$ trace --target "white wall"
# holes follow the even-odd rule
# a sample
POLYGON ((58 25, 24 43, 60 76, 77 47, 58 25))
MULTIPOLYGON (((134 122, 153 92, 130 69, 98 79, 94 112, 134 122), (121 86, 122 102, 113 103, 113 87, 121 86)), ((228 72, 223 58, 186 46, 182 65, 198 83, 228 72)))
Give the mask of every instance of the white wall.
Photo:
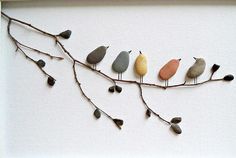
MULTIPOLYGON (((82 67, 78 66, 78 76, 86 92, 96 104, 113 116, 124 119, 124 125, 121 131, 116 128, 112 122, 105 117, 95 120, 93 116, 93 108, 82 96, 74 81, 71 62, 55 46, 52 40, 16 25, 12 25, 12 33, 21 41, 37 48, 65 57, 64 61, 52 60, 28 51, 35 59, 43 58, 47 63, 45 69, 57 79, 55 86, 49 89, 46 83, 46 78, 33 64, 28 61, 19 53, 14 52, 15 48, 6 33, 7 20, 2 19, 1 70, 1 108, 3 113, 1 121, 5 124, 3 130, 5 141, 6 157, 74 157, 83 155, 89 157, 128 157, 132 156, 139 157, 195 157, 234 157, 236 142, 236 117, 235 94, 236 90, 235 81, 228 83, 222 82, 212 83, 192 88, 180 88, 165 90, 150 88, 144 88, 144 95, 148 104, 165 118, 170 119, 175 116, 181 116, 184 120, 180 125, 184 132, 176 137, 165 124, 154 117, 145 120, 145 109, 139 97, 139 91, 135 85, 121 84, 124 91, 120 94, 110 94, 106 91, 112 83, 82 67)), ((148 56, 148 72, 143 81, 164 84, 157 79, 157 72, 165 62, 173 58, 182 58, 178 73, 168 83, 173 84, 182 83, 187 69, 194 61, 192 57, 204 57, 207 63, 206 72, 197 80, 202 81, 208 79, 211 66, 215 63, 222 65, 214 77, 221 77, 229 73, 236 74, 236 43, 236 8, 235 3, 228 2, 215 4, 211 1, 199 3, 184 1, 171 3, 162 1, 133 1, 125 2, 107 1, 57 2, 10 2, 2 4, 3 11, 13 17, 18 18, 53 33, 58 33, 67 29, 72 29, 71 39, 62 41, 74 57, 84 62, 87 54, 96 47, 102 45, 110 45, 108 53, 98 68, 113 77, 117 76, 111 69, 111 65, 117 54, 123 50, 132 50, 130 67, 123 75, 124 79, 138 80, 133 71, 133 63, 140 49, 148 56)))

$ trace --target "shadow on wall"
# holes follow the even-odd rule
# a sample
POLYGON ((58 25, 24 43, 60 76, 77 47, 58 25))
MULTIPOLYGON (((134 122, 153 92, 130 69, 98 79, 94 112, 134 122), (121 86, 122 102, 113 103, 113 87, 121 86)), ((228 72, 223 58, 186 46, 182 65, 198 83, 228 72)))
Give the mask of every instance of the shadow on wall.
POLYGON ((145 5, 149 6, 158 5, 236 5, 236 1, 234 0, 78 0, 80 1, 72 0, 66 0, 68 1, 60 0, 49 0, 51 1, 45 0, 37 0, 27 1, 21 2, 23 1, 14 2, 10 1, 4 2, 4 0, 3 0, 2 4, 2 8, 8 8, 8 6, 17 8, 23 6, 27 8, 30 7, 36 7, 34 6, 41 7, 67 7, 88 6, 132 6, 145 5))

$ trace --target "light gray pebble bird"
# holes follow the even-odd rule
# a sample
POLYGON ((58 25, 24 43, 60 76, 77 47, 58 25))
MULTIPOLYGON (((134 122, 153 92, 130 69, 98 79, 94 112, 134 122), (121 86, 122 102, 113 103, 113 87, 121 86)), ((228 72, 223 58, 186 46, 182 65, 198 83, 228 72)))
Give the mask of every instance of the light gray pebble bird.
POLYGON ((118 79, 122 79, 122 73, 126 71, 129 65, 129 54, 132 52, 130 51, 123 51, 119 53, 119 54, 114 61, 112 65, 112 69, 116 72, 118 73, 118 79))
POLYGON ((104 47, 106 46, 102 46, 98 47, 90 53, 88 55, 86 59, 89 64, 92 64, 93 68, 96 69, 96 64, 100 62, 101 60, 102 62, 102 60, 106 54, 106 52, 109 47, 110 46, 104 47))
POLYGON ((194 79, 194 84, 197 84, 197 77, 199 76, 204 72, 206 64, 205 60, 203 58, 199 58, 193 57, 196 61, 195 62, 189 69, 187 73, 187 77, 191 79, 194 79))

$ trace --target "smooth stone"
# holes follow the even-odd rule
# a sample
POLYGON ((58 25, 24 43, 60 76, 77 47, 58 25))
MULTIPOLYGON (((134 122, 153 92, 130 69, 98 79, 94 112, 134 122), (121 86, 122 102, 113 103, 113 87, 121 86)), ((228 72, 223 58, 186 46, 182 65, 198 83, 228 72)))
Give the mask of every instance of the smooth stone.
POLYGON ((147 60, 145 55, 141 54, 136 58, 135 64, 135 68, 136 72, 138 75, 143 76, 147 73, 147 60))
POLYGON ((187 73, 187 77, 190 78, 195 78, 199 76, 204 72, 206 64, 204 59, 202 58, 197 58, 193 66, 190 67, 187 73))
POLYGON ((171 124, 171 129, 177 134, 181 134, 182 132, 182 131, 179 125, 175 124, 171 124))
POLYGON ((225 76, 224 76, 223 80, 228 81, 232 81, 234 78, 234 76, 230 74, 225 76))
POLYGON ((98 120, 101 116, 101 114, 99 110, 100 109, 96 109, 94 112, 94 115, 98 120))
POLYGON ((151 112, 148 108, 146 111, 146 115, 148 118, 151 117, 151 112))
POLYGON ((72 31, 71 30, 67 30, 65 31, 60 33, 59 36, 60 36, 65 39, 69 39, 71 35, 72 31))
POLYGON ((220 67, 220 65, 216 64, 215 63, 212 67, 211 72, 212 70, 212 73, 216 72, 220 67))
POLYGON ((55 79, 53 77, 49 76, 47 81, 48 85, 53 86, 55 83, 55 79))
POLYGON ((123 52, 119 52, 121 53, 117 56, 112 65, 112 69, 116 72, 118 73, 122 73, 126 71, 128 67, 129 63, 129 52, 125 51, 121 51, 123 52))
POLYGON ((104 57, 106 53, 107 47, 103 46, 101 46, 97 48, 90 53, 88 54, 87 59, 86 59, 89 64, 96 64, 100 62, 104 57))
POLYGON ((108 91, 112 93, 115 91, 115 86, 110 86, 112 87, 109 87, 108 91))
POLYGON ((122 126, 124 122, 122 121, 124 120, 117 119, 113 119, 113 120, 118 126, 122 126))
POLYGON ((46 65, 45 61, 44 61, 41 59, 37 61, 37 65, 42 68, 46 65))
POLYGON ((163 80, 167 80, 169 79, 176 73, 179 66, 179 62, 178 58, 177 60, 175 59, 173 59, 171 60, 160 69, 159 73, 159 77, 163 80))
POLYGON ((116 85, 115 88, 115 90, 119 93, 121 93, 122 89, 122 87, 116 85))
POLYGON ((175 123, 176 124, 181 122, 182 120, 182 118, 180 117, 175 117, 171 119, 171 123, 175 123))

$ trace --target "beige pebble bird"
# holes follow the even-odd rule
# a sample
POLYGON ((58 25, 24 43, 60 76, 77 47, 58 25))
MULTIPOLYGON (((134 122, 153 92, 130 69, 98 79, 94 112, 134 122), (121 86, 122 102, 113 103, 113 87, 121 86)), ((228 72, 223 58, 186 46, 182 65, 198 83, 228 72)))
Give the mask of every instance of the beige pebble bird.
POLYGON ((197 84, 197 77, 199 77, 202 73, 203 75, 203 73, 205 69, 206 63, 204 59, 203 58, 199 58, 193 57, 196 61, 195 62, 189 69, 187 73, 187 77, 191 79, 194 79, 194 84, 197 84))
POLYGON ((165 86, 168 86, 168 80, 173 76, 174 76, 178 69, 180 61, 182 60, 180 59, 173 59, 171 60, 162 67, 159 72, 159 77, 163 80, 165 81, 165 86))
POLYGON ((147 60, 146 56, 142 54, 141 50, 139 53, 140 53, 136 59, 135 62, 135 69, 136 73, 140 76, 140 83, 144 82, 143 81, 143 77, 147 72, 147 60))

